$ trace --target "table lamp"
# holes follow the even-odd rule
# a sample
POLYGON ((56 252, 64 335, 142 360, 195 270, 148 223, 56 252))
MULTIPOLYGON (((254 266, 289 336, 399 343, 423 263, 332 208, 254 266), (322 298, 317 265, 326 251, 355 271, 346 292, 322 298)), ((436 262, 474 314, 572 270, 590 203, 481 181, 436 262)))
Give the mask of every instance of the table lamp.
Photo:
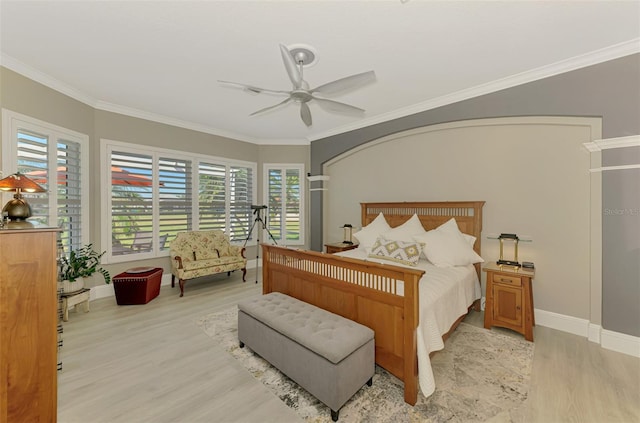
POLYGON ((498 238, 500 242, 500 257, 496 264, 501 265, 505 265, 509 266, 520 267, 518 260, 518 245, 519 239, 517 235, 515 234, 501 233, 498 238), (514 243, 514 247, 512 259, 505 259, 504 254, 504 245, 505 241, 510 241, 514 243))
POLYGON ((35 182, 19 172, 0 179, 0 190, 11 192, 15 192, 13 199, 6 203, 2 210, 4 216, 5 213, 12 222, 23 223, 25 227, 31 224, 25 221, 32 215, 31 208, 22 195, 22 192, 34 193, 37 192, 46 192, 45 189, 35 182))
POLYGON ((342 228, 343 228, 343 244, 353 245, 352 236, 352 232, 353 228, 351 224, 344 224, 342 228))

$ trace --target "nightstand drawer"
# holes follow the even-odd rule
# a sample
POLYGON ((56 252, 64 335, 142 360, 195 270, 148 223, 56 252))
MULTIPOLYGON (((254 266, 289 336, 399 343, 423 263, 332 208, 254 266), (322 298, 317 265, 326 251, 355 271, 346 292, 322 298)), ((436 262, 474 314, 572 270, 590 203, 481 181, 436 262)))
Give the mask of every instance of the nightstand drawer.
POLYGON ((338 242, 340 243, 326 244, 325 243, 326 251, 327 253, 332 254, 341 252, 346 251, 357 248, 360 245, 356 244, 349 244, 342 242, 338 242))
POLYGON ((493 273, 493 283, 510 284, 508 285, 516 286, 520 286, 522 285, 522 281, 520 277, 508 276, 509 275, 499 274, 493 273))

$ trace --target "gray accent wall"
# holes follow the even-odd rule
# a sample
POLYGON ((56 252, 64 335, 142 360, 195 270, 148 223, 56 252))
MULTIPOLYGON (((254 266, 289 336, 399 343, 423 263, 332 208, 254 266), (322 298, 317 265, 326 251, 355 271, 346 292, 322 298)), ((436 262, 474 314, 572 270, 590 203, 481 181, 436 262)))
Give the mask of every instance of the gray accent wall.
MULTIPOLYGON (((602 215, 603 237, 602 253, 603 259, 602 325, 604 329, 640 337, 640 169, 604 170, 602 177, 603 194, 602 203, 602 215)), ((640 165, 640 147, 628 147, 624 148, 602 150, 602 166, 640 165)))
MULTIPOLYGON (((311 173, 322 174, 324 165, 332 159, 356 147, 392 134, 408 130, 442 123, 484 118, 519 116, 577 116, 602 118, 602 139, 640 135, 640 53, 628 56, 547 78, 390 121, 311 142, 311 173)), ((637 250, 633 264, 618 266, 621 255, 631 258, 631 251, 618 255, 622 247, 618 246, 619 234, 638 234, 638 220, 631 217, 609 219, 603 216, 603 249, 613 248, 612 252, 603 253, 603 316, 605 329, 635 336, 640 335, 640 307, 637 250)), ((631 176, 623 180, 613 181, 623 176, 605 173, 603 184, 603 197, 613 208, 623 204, 631 208, 638 207, 637 177, 631 176)), ((311 230, 310 247, 315 250, 321 250, 323 242, 323 198, 321 192, 311 192, 310 220, 311 230)), ((339 186, 337 181, 330 181, 333 187, 339 186)), ((606 152, 603 157, 613 153, 606 152)))

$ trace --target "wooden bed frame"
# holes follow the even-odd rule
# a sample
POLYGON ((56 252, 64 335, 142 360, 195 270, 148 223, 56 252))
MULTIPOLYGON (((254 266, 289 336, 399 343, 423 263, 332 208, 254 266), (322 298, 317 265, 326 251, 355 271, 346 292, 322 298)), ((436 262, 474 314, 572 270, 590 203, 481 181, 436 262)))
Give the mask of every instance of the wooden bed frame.
MULTIPOLYGON (((381 264, 312 251, 297 250, 271 245, 263 244, 263 293, 280 292, 353 320, 371 328, 375 333, 376 363, 403 381, 405 402, 415 406, 418 390, 417 336, 416 331, 419 322, 418 283, 425 271, 386 264, 381 264), (404 294, 400 295, 399 285, 403 285, 404 294)), ((474 249, 480 255, 483 201, 469 202, 419 202, 361 203, 363 227, 371 222, 382 212, 390 226, 397 227, 416 214, 427 231, 433 229, 454 217, 461 231, 476 237, 474 249)), ((462 315, 445 336, 452 332, 465 315, 462 315)), ((480 265, 475 266, 480 278, 480 265)))

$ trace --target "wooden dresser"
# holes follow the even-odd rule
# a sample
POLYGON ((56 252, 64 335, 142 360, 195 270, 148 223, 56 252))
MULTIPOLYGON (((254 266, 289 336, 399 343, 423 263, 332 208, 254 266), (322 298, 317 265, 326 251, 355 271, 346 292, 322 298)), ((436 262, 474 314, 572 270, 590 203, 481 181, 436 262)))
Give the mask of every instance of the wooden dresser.
POLYGON ((57 335, 58 317, 56 244, 58 228, 38 228, 34 229, 0 229, 0 422, 55 422, 57 417, 57 335))

